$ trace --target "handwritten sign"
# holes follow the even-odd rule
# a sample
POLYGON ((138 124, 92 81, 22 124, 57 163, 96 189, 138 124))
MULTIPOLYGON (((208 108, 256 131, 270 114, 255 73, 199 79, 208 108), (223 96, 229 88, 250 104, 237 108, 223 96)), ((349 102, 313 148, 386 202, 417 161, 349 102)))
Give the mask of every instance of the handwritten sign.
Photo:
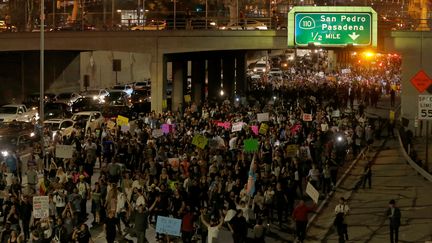
POLYGON ((64 158, 68 159, 72 158, 73 153, 74 151, 74 147, 71 145, 56 145, 56 157, 59 158, 64 158))
POLYGON ((259 113, 258 112, 257 117, 258 122, 264 122, 269 121, 269 113, 259 113))
POLYGON ((259 146, 258 140, 256 139, 247 139, 243 141, 244 145, 244 151, 248 153, 253 152, 259 151, 258 150, 259 146))
POLYGON ((115 129, 116 124, 112 121, 108 121, 107 123, 107 127, 111 130, 115 129))
POLYGON ((312 121, 312 114, 310 114, 304 113, 302 117, 303 121, 312 121))
POLYGON ((327 123, 323 123, 322 125, 321 123, 321 131, 325 132, 328 131, 329 128, 327 123))
POLYGON ((205 136, 198 134, 197 134, 193 137, 192 144, 198 147, 199 148, 204 149, 208 142, 208 140, 205 136))
POLYGON ((292 145, 288 145, 286 149, 286 153, 288 157, 295 157, 297 154, 298 149, 298 145, 294 144, 290 144, 292 145))
POLYGON ((166 134, 170 133, 170 124, 162 124, 161 129, 164 134, 166 134))
POLYGON ((256 135, 260 134, 259 133, 259 127, 256 125, 252 125, 251 128, 252 132, 256 135))
POLYGON ((119 114, 116 120, 118 126, 128 125, 129 123, 129 119, 126 117, 124 117, 120 115, 119 114))
POLYGON ((162 135, 163 137, 163 133, 162 129, 154 129, 152 132, 152 137, 157 138, 161 137, 162 135))
POLYGON ((181 226, 182 220, 174 218, 172 218, 161 216, 157 216, 156 227, 156 232, 161 234, 165 234, 175 236, 181 236, 180 230, 181 226))
POLYGON ((260 125, 259 132, 259 134, 261 134, 265 135, 267 133, 269 126, 267 124, 263 123, 260 125))
POLYGON ((121 127, 121 131, 125 133, 126 133, 130 130, 130 126, 128 125, 122 125, 121 127))
POLYGON ((219 122, 218 121, 217 126, 222 127, 225 129, 229 129, 231 127, 231 123, 229 122, 219 122))
POLYGON ((232 132, 236 132, 241 131, 243 126, 243 122, 236 122, 238 123, 233 123, 232 126, 232 132))
POLYGON ((33 199, 33 217, 37 219, 49 217, 49 196, 34 196, 33 199))
POLYGON ((340 117, 340 110, 333 110, 332 113, 331 117, 332 116, 333 117, 337 117, 335 118, 340 117))
POLYGON ((306 192, 308 196, 309 195, 313 201, 317 204, 319 199, 319 193, 309 181, 306 188, 306 192))

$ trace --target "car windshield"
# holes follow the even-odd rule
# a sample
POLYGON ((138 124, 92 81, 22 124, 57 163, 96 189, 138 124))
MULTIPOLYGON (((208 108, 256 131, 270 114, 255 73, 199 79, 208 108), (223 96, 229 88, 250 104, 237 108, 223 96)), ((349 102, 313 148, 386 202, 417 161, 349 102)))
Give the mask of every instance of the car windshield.
POLYGON ((122 90, 126 87, 120 85, 116 85, 115 87, 114 85, 112 89, 118 90, 122 90))
POLYGON ((73 116, 72 119, 74 121, 78 121, 87 120, 89 119, 89 115, 79 114, 77 114, 73 116))
POLYGON ((0 107, 0 114, 16 114, 17 110, 17 107, 0 107))
POLYGON ((255 67, 266 67, 266 64, 259 63, 255 65, 257 66, 255 67))
POLYGON ((150 95, 150 92, 146 90, 137 90, 133 91, 132 95, 135 96, 145 96, 150 95))
POLYGON ((62 106, 60 104, 50 103, 51 104, 46 104, 45 107, 46 111, 47 110, 62 109, 62 106))
POLYGON ((91 91, 87 91, 86 90, 85 95, 93 96, 91 95, 99 95, 99 91, 97 90, 89 90, 91 91))

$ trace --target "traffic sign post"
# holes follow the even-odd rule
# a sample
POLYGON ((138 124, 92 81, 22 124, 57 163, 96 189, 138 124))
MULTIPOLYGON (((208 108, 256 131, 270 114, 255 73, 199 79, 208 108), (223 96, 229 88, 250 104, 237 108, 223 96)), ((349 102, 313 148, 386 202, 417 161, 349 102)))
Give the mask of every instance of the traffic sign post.
POLYGON ((288 13, 288 46, 308 46, 312 44, 325 47, 344 47, 348 45, 359 46, 363 47, 368 46, 377 47, 377 14, 372 8, 368 7, 295 7, 288 13))
POLYGON ((428 172, 429 172, 428 168, 429 148, 429 120, 432 120, 432 95, 419 95, 418 98, 418 119, 421 120, 426 120, 426 128, 425 157, 424 169, 428 172))
POLYGON ((425 70, 421 70, 415 74, 411 80, 410 80, 413 86, 421 93, 422 93, 430 87, 432 83, 432 81, 424 71, 425 70))

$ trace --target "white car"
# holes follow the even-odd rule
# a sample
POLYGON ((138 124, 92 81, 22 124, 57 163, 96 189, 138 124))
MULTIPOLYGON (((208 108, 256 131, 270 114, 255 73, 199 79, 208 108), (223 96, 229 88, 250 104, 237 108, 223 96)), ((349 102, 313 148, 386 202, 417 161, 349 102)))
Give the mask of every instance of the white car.
POLYGON ((108 91, 104 89, 98 89, 100 90, 95 89, 97 90, 89 90, 82 93, 83 97, 84 96, 92 97, 94 101, 95 100, 100 101, 98 102, 103 103, 105 99, 105 97, 109 95, 109 93, 108 91))
POLYGON ((269 67, 267 63, 265 62, 257 62, 254 67, 253 69, 254 73, 263 73, 267 72, 269 67))
POLYGON ((44 122, 44 127, 50 127, 52 134, 53 138, 59 131, 61 133, 66 130, 66 131, 72 128, 75 122, 71 119, 50 119, 45 121, 44 122))
POLYGON ((136 90, 150 89, 151 88, 151 84, 150 80, 145 81, 137 82, 133 83, 133 89, 136 90))
POLYGON ((27 109, 26 105, 20 104, 8 104, 10 105, 5 105, 1 107, 0 108, 0 122, 6 122, 19 121, 30 122, 30 121, 39 119, 38 111, 35 109, 27 109))
POLYGON ((112 87, 112 90, 117 90, 124 91, 128 96, 129 97, 130 97, 133 91, 133 89, 131 85, 127 85, 127 84, 125 85, 116 85, 112 87))
POLYGON ((101 112, 97 111, 82 111, 84 112, 79 112, 74 114, 71 119, 75 124, 76 125, 80 126, 81 129, 85 128, 85 135, 89 134, 93 132, 97 129, 99 129, 104 121, 104 117, 102 116, 101 112))
POLYGON ((262 22, 255 20, 246 20, 246 23, 242 24, 240 21, 239 24, 237 24, 229 25, 220 27, 221 30, 268 30, 268 27, 262 22))

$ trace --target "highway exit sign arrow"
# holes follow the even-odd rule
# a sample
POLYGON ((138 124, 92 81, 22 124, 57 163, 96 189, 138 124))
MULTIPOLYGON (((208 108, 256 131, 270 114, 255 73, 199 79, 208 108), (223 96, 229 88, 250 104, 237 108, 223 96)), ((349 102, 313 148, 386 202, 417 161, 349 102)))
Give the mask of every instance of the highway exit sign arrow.
POLYGON ((359 46, 376 46, 377 40, 376 36, 377 32, 376 12, 371 7, 295 7, 288 13, 288 46, 306 46, 313 44, 318 46, 339 47, 343 47, 348 45, 359 46))

